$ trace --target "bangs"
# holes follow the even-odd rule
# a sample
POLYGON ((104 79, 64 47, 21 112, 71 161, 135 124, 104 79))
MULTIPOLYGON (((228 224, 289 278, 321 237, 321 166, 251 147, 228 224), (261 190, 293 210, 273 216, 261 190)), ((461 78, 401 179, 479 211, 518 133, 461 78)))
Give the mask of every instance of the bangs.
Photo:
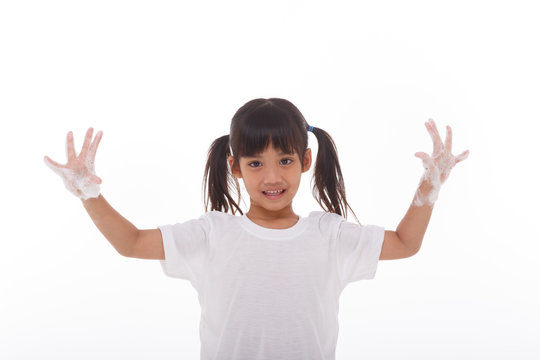
POLYGON ((297 126, 298 122, 291 118, 291 114, 284 111, 277 107, 270 104, 266 104, 256 108, 250 113, 245 115, 243 126, 239 127, 237 135, 234 140, 233 150, 235 157, 247 157, 256 155, 263 152, 270 145, 287 154, 297 153, 301 159, 307 147, 307 137, 306 130, 297 126))

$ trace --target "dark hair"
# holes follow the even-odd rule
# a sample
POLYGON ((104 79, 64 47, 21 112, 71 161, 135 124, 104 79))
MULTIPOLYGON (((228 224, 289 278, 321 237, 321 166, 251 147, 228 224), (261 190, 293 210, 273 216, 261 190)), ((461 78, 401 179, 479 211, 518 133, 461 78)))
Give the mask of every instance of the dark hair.
MULTIPOLYGON (((270 143, 285 153, 298 153, 302 164, 308 143, 308 131, 309 125, 297 107, 287 100, 279 98, 260 98, 249 101, 236 112, 231 121, 230 134, 220 137, 213 142, 208 152, 208 158, 205 168, 203 186, 205 195, 205 209, 215 210, 243 214, 238 204, 240 200, 240 190, 238 180, 232 175, 228 162, 228 158, 232 153, 234 164, 238 163, 240 157, 251 156, 264 151, 270 143), (231 195, 230 188, 236 193, 237 201, 231 195)), ((318 148, 313 177, 313 195, 323 209, 346 217, 349 209, 358 221, 346 199, 345 187, 338 159, 335 143, 328 133, 314 126, 311 130, 318 140, 318 148)))

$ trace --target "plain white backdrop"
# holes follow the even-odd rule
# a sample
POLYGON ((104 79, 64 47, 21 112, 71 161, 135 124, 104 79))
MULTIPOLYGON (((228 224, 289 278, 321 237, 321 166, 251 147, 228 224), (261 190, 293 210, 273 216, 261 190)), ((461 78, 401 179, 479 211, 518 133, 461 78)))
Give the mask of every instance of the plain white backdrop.
MULTIPOLYGON (((446 125, 453 126, 455 155, 469 148, 470 157, 455 167, 442 189, 419 254, 407 259, 380 262, 375 280, 351 283, 341 295, 336 359, 540 359, 539 331, 540 322, 538 206, 539 202, 538 135, 540 87, 540 11, 535 2, 517 1, 271 1, 4 1, 0 3, 1 234, 0 241, 0 359, 199 359, 199 307, 196 291, 187 281, 165 277, 158 261, 122 258, 99 232, 80 203, 43 162, 44 154, 64 164, 66 133, 73 130, 78 153, 87 127, 104 132, 96 157, 96 174, 104 180, 100 190, 113 207, 140 229, 190 220, 204 213, 201 190, 205 158, 211 141, 227 133, 231 117, 242 104, 257 97, 284 97, 298 106, 309 123, 327 130, 336 140, 349 200, 361 222, 395 230, 408 208, 423 170, 417 151, 432 152, 432 141, 423 123, 433 117, 444 139, 446 125)), ((302 216, 319 209, 310 192, 310 172, 305 174, 293 208, 302 216)), ((310 134, 310 145, 316 150, 316 139, 310 134)))

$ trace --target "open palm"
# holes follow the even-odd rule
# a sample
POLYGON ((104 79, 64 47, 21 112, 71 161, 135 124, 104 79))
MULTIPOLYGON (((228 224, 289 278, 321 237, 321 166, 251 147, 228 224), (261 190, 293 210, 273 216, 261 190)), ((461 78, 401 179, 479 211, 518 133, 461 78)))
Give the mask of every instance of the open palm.
POLYGON ((467 150, 456 156, 452 155, 452 131, 450 126, 447 126, 446 139, 444 145, 435 124, 434 120, 430 119, 425 125, 433 141, 433 152, 431 156, 424 152, 418 152, 414 155, 422 160, 425 171, 421 179, 420 186, 424 180, 432 186, 428 194, 423 193, 419 187, 415 195, 413 204, 417 206, 429 205, 433 205, 437 199, 441 186, 447 179, 453 167, 458 163, 466 159, 470 152, 467 150))
POLYGON ((71 131, 67 134, 66 149, 68 162, 64 165, 60 164, 54 161, 47 156, 44 157, 45 164, 63 179, 66 188, 76 196, 85 200, 90 198, 99 196, 100 191, 99 186, 103 181, 95 175, 94 162, 97 149, 103 133, 99 131, 91 144, 93 128, 88 128, 83 146, 80 154, 76 156, 73 139, 73 134, 71 131))
POLYGON ((415 153, 415 156, 423 160, 423 164, 428 175, 428 179, 432 181, 432 183, 444 183, 448 177, 452 168, 458 163, 466 159, 469 154, 469 149, 457 156, 452 155, 452 130, 450 126, 446 127, 447 131, 444 145, 435 124, 435 123, 431 118, 429 121, 425 123, 427 129, 433 141, 434 148, 431 156, 424 152, 419 152, 415 153))

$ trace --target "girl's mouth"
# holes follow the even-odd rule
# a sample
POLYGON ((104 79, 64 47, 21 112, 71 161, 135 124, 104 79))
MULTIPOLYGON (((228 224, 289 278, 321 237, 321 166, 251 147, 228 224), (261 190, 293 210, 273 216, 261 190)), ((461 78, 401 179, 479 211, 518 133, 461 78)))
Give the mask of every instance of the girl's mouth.
POLYGON ((286 190, 285 189, 281 189, 279 190, 263 191, 263 195, 264 194, 266 198, 273 200, 281 198, 286 190))

